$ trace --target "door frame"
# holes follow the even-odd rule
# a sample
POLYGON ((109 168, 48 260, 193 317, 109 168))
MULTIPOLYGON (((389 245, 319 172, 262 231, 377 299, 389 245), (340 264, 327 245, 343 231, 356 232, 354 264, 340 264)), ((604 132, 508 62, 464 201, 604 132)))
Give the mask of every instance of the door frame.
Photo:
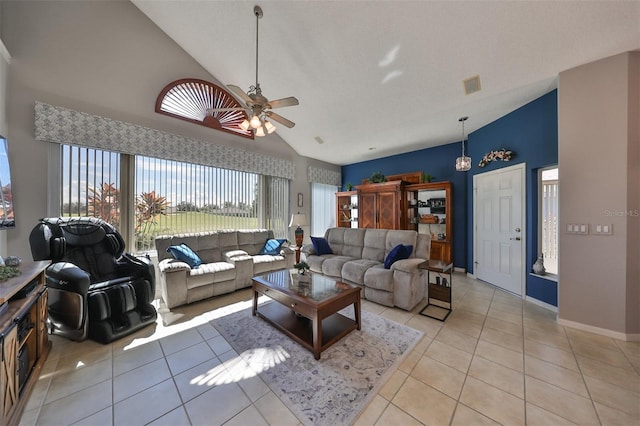
POLYGON ((526 177, 526 163, 523 162, 512 166, 505 167, 490 171, 473 175, 473 183, 472 187, 473 195, 473 239, 474 237, 473 254, 474 276, 477 280, 477 272, 476 267, 477 263, 478 251, 477 220, 477 178, 500 173, 507 171, 520 171, 522 176, 521 183, 521 194, 522 198, 521 221, 522 225, 521 238, 521 291, 521 299, 526 298, 526 279, 527 261, 526 257, 527 235, 526 208, 527 208, 526 177))

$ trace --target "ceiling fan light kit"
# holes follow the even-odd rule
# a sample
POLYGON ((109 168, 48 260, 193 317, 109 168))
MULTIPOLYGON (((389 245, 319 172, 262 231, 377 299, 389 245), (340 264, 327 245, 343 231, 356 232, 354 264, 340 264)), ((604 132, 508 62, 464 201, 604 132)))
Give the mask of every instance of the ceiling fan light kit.
POLYGON ((471 158, 465 155, 465 139, 464 124, 468 117, 467 116, 459 118, 459 120, 462 124, 462 156, 456 159, 456 171, 467 171, 471 169, 471 158))
MULTIPOLYGON (((263 11, 257 4, 254 8, 254 14, 256 18, 256 76, 255 85, 252 85, 246 93, 239 87, 234 85, 227 85, 245 104, 246 108, 237 108, 246 110, 250 118, 243 121, 239 126, 243 131, 252 130, 254 135, 260 137, 275 132, 276 127, 270 120, 277 122, 289 128, 295 127, 295 123, 270 110, 278 108, 297 105, 299 104, 298 100, 294 97, 289 97, 271 101, 262 95, 258 77, 259 29, 259 21, 263 16, 263 11)), ((209 112, 215 112, 221 110, 213 108, 209 112)))

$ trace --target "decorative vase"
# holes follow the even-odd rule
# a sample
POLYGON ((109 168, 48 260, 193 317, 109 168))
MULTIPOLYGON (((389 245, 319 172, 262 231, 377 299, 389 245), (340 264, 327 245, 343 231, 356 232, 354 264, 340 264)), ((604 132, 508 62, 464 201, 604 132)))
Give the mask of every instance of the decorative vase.
POLYGON ((536 262, 533 264, 532 269, 535 274, 540 275, 544 275, 546 272, 546 268, 545 270, 544 263, 543 254, 541 253, 536 262))

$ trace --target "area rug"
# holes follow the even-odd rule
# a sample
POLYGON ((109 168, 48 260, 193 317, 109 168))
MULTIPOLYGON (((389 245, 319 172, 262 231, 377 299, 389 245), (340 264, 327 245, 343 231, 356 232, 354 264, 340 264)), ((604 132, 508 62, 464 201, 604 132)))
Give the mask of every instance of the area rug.
MULTIPOLYGON (((362 329, 353 331, 321 354, 321 360, 315 360, 313 354, 260 318, 252 316, 250 308, 211 321, 214 326, 236 351, 300 420, 307 425, 347 425, 352 423, 422 337, 422 332, 371 313, 362 310, 362 329)), ((353 318, 353 307, 342 311, 343 315, 353 318)))

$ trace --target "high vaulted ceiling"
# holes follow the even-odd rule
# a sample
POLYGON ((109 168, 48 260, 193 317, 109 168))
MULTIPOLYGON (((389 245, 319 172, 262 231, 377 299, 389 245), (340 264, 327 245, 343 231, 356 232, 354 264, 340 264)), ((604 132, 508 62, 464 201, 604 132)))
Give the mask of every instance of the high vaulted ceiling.
POLYGON ((268 143, 269 139, 279 136, 301 155, 340 165, 348 164, 458 141, 463 137, 458 117, 469 116, 465 129, 468 134, 557 87, 558 72, 615 54, 640 49, 640 1, 306 1, 132 0, 134 4, 224 85, 233 84, 247 90, 255 81, 255 41, 256 21, 252 7, 258 3, 265 13, 259 24, 260 41, 259 80, 264 95, 271 100, 295 95, 301 104, 276 111, 297 124, 292 130, 280 125, 276 134, 256 139, 254 143, 268 143), (470 95, 464 93, 463 80, 477 75, 481 78, 481 91, 470 95))

